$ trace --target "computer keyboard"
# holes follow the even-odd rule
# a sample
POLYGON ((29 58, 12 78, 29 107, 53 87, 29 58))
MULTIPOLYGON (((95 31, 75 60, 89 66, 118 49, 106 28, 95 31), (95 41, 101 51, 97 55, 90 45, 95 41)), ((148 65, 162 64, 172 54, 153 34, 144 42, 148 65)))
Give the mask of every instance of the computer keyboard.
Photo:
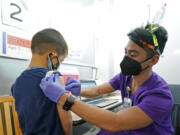
POLYGON ((113 99, 101 98, 102 99, 97 99, 92 101, 88 101, 87 103, 93 105, 100 107, 104 107, 114 103, 119 101, 117 99, 113 99))
POLYGON ((99 99, 92 101, 87 102, 90 104, 96 104, 107 101, 109 100, 107 99, 101 98, 103 99, 99 99))

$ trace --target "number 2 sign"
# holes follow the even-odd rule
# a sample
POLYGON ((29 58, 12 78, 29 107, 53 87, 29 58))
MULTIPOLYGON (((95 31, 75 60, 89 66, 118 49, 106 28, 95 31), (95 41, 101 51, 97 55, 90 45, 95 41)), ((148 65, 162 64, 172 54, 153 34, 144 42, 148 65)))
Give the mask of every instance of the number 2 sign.
POLYGON ((2 3, 1 4, 2 14, 1 12, 2 18, 2 24, 6 25, 11 26, 22 29, 27 29, 27 24, 26 26, 27 20, 26 21, 27 17, 27 3, 23 0, 1 0, 2 3))

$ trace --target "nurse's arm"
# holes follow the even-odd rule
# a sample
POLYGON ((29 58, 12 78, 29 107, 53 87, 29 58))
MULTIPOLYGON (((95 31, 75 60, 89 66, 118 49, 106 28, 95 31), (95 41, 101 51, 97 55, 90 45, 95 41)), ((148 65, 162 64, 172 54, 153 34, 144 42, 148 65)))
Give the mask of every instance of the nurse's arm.
MULTIPOLYGON (((106 110, 93 106, 87 104, 76 99, 72 107, 71 106, 71 111, 72 111, 81 117, 86 121, 101 128, 105 129, 109 131, 114 132, 122 130, 129 130, 141 128, 145 127, 151 124, 153 121, 149 116, 144 113, 139 107, 135 106, 132 107, 127 109, 122 110, 117 113, 116 113, 106 110)), ((59 100, 58 102, 58 106, 60 107, 64 105, 64 103, 68 97, 68 95, 67 94, 63 94, 59 100)))
MULTIPOLYGON (((63 110, 63 108, 57 105, 57 108, 59 116, 63 130, 65 135, 72 135, 72 116, 70 111, 67 111, 63 110)), ((60 75, 59 79, 62 85, 65 86, 65 84, 63 79, 60 75)))
POLYGON ((110 93, 114 91, 115 89, 111 86, 109 82, 107 82, 100 85, 96 86, 95 86, 84 88, 81 89, 81 94, 79 94, 83 97, 91 98, 102 95, 103 94, 110 93))

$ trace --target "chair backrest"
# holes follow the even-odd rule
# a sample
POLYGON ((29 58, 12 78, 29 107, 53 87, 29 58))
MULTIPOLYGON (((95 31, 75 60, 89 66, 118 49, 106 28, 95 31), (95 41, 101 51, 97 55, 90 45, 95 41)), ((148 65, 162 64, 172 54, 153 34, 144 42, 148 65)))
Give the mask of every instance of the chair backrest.
POLYGON ((173 96, 174 100, 174 104, 172 112, 172 123, 174 128, 174 132, 173 135, 180 135, 180 85, 169 85, 169 87, 171 90, 171 92, 173 96))
POLYGON ((22 135, 22 133, 19 127, 19 122, 16 110, 15 109, 15 102, 13 97, 11 96, 7 96, 9 97, 0 97, 0 135, 22 135))

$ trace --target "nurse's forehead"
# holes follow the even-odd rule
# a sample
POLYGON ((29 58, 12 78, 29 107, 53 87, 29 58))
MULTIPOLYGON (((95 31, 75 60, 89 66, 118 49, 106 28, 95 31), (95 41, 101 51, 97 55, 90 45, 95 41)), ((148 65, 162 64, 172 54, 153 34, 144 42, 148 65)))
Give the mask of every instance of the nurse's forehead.
POLYGON ((145 50, 141 47, 135 43, 133 41, 129 40, 125 48, 125 50, 130 50, 134 52, 145 52, 145 50))
POLYGON ((137 45, 137 44, 130 40, 129 40, 125 48, 129 49, 128 48, 136 49, 137 50, 141 48, 137 45))

